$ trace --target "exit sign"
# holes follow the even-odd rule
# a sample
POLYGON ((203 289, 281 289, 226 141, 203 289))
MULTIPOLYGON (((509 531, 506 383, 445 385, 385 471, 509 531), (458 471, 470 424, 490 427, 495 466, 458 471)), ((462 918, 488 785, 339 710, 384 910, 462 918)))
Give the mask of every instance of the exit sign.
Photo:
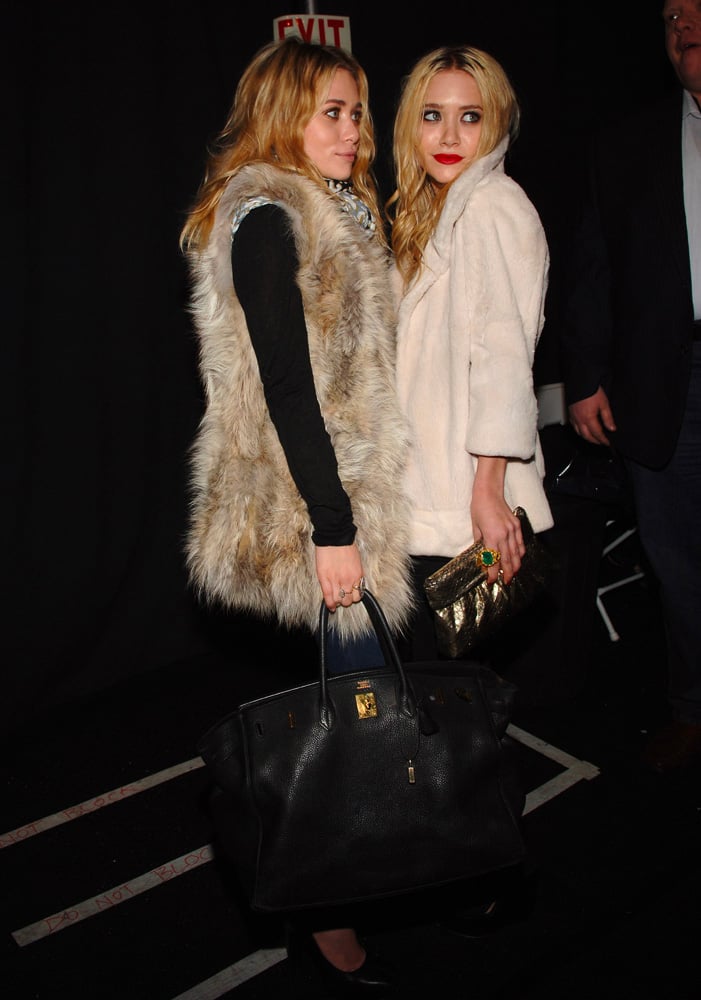
POLYGON ((297 35, 307 42, 336 46, 351 52, 350 19, 345 16, 325 14, 290 14, 276 18, 273 22, 273 38, 277 40, 284 38, 290 35, 297 35))

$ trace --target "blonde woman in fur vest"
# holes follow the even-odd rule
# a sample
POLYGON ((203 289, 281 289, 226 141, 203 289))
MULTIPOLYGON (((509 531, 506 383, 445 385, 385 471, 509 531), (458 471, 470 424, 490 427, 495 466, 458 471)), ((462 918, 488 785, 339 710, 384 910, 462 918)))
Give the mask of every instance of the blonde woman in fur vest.
MULTIPOLYGON (((205 600, 316 633, 322 598, 330 612, 329 667, 337 672, 384 664, 361 597, 365 586, 377 597, 392 628, 401 630, 409 611, 408 508, 400 484, 408 440, 394 385, 395 346, 389 258, 372 170, 375 147, 365 72, 348 52, 291 38, 262 47, 241 76, 228 119, 208 160, 205 176, 181 235, 193 278, 192 313, 199 338, 201 375, 206 392, 206 408, 193 449, 193 495, 187 559, 192 581, 205 600)), ((366 952, 354 929, 311 922, 310 953, 333 985, 355 993, 376 993, 388 987, 388 971, 366 952)))
MULTIPOLYGON (((536 533, 552 527, 553 521, 543 486, 544 466, 537 428, 537 406, 532 374, 535 349, 542 329, 550 254, 539 215, 521 187, 504 170, 505 155, 519 128, 519 106, 511 84, 501 65, 490 54, 464 45, 436 48, 418 60, 403 83, 394 126, 393 148, 396 188, 388 202, 398 304, 397 383, 401 406, 408 419, 411 443, 405 481, 412 508, 409 541, 417 606, 407 641, 398 643, 404 660, 433 660, 439 658, 431 612, 422 589, 424 578, 478 539, 496 555, 488 573, 490 583, 501 573, 507 586, 519 570, 525 547, 515 506, 523 506, 536 533)), ((479 911, 465 930, 485 921, 479 911)))

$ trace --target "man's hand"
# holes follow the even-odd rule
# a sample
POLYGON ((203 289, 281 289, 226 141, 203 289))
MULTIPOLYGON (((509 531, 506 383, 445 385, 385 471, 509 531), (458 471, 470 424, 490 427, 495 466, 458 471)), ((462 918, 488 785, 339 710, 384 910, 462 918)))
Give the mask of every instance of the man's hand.
POLYGON ((606 432, 613 432, 617 430, 607 395, 600 386, 596 393, 572 404, 568 408, 570 421, 577 434, 590 443, 604 445, 610 445, 606 432))

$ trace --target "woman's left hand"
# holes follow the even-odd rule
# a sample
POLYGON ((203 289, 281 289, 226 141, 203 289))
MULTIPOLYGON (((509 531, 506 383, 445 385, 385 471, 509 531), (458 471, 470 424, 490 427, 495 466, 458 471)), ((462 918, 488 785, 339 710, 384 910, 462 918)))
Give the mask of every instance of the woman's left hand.
POLYGON ((486 505, 473 502, 471 513, 475 540, 481 540, 485 548, 498 554, 498 558, 488 569, 488 583, 494 583, 500 574, 505 584, 509 584, 520 568, 522 558, 526 552, 519 519, 510 509, 503 497, 486 505))
POLYGON ((494 583, 501 574, 505 584, 509 584, 520 568, 525 549, 520 522, 505 500, 504 493, 507 459, 500 456, 478 456, 471 502, 471 515, 474 539, 483 542, 485 548, 495 553, 494 562, 488 569, 488 583, 494 583))

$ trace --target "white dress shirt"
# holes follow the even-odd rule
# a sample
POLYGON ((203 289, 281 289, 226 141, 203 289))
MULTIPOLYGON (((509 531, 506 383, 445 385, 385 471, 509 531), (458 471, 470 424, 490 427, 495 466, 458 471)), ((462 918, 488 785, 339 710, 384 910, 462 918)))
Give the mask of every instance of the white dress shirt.
POLYGON ((689 92, 685 90, 682 129, 682 150, 684 199, 690 257, 694 316, 696 320, 701 320, 701 111, 694 98, 689 92))

